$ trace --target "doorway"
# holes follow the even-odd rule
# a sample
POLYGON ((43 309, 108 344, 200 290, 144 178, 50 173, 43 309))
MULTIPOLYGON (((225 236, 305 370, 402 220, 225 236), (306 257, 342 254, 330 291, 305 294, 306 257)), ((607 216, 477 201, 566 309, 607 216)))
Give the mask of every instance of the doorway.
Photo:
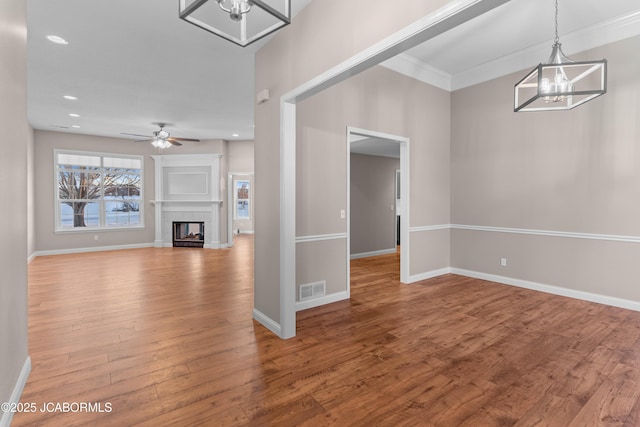
MULTIPOLYGON (((350 296, 350 262, 353 257, 375 256, 397 251, 396 241, 402 242, 402 250, 400 254, 400 281, 408 284, 410 251, 409 236, 409 197, 403 196, 409 194, 409 138, 363 129, 348 127, 347 132, 347 221, 347 292, 350 296), (388 191, 377 194, 373 188, 366 190, 376 198, 384 198, 371 202, 372 197, 359 194, 352 194, 352 172, 361 173, 356 170, 361 167, 355 165, 352 171, 352 156, 377 156, 376 164, 385 165, 388 170, 388 177, 378 176, 374 181, 381 182, 388 182, 388 191), (362 226, 366 221, 361 221, 363 213, 368 215, 366 209, 372 209, 376 211, 368 225, 362 226), (365 207, 352 205, 360 202, 365 203, 365 207), (351 224, 355 214, 357 218, 357 224, 351 224), (357 241, 366 238, 365 242, 357 241), (381 159, 386 158, 388 162, 381 159)), ((361 182, 364 177, 353 177, 361 182)), ((358 162, 365 159, 358 158, 358 162)))
POLYGON ((254 173, 229 173, 227 182, 228 192, 227 214, 228 242, 229 247, 233 247, 234 237, 235 234, 254 234, 254 173))

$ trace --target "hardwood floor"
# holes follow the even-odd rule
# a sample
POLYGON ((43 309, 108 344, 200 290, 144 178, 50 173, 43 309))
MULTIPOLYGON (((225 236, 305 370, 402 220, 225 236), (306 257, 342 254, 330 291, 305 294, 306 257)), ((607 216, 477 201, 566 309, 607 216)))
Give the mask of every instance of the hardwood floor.
POLYGON ((283 342, 253 320, 253 237, 240 235, 233 250, 205 250, 185 248, 148 249, 43 257, 36 258, 29 267, 29 349, 33 367, 21 401, 37 404, 38 412, 16 414, 12 426, 140 425, 365 426, 640 426, 640 313, 452 275, 408 285, 398 283, 398 256, 392 255, 352 261, 352 299, 298 313, 298 336, 283 342), (40 408, 46 403, 99 403, 104 412, 40 412, 40 408))

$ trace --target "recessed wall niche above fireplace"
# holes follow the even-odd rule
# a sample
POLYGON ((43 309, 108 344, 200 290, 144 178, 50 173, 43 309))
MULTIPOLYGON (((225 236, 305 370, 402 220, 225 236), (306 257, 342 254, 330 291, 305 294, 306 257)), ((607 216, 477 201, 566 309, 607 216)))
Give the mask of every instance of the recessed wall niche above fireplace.
POLYGON ((217 249, 221 247, 220 236, 220 226, 222 202, 219 197, 220 191, 220 154, 179 154, 175 155, 157 155, 151 156, 155 162, 155 198, 152 202, 155 206, 155 238, 154 247, 169 247, 174 246, 175 223, 184 223, 188 224, 189 233, 202 234, 200 242, 185 241, 183 246, 189 243, 199 243, 204 248, 217 249), (196 231, 194 224, 202 224, 200 231, 196 231))

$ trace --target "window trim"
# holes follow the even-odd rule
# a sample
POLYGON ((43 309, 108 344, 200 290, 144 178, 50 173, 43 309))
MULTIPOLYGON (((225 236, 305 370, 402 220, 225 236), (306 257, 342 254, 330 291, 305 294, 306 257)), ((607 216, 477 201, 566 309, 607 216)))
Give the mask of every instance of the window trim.
MULTIPOLYGON (((144 200, 144 178, 145 168, 144 155, 101 152, 66 149, 53 149, 53 183, 54 225, 54 234, 85 233, 105 232, 129 230, 141 230, 145 229, 144 219, 145 215, 144 200), (59 168, 58 159, 59 154, 81 155, 88 156, 100 157, 100 168, 103 169, 104 157, 135 159, 141 161, 140 178, 140 195, 139 214, 140 222, 135 225, 105 226, 105 216, 103 212, 105 202, 103 196, 96 200, 100 205, 100 211, 99 226, 94 226, 63 228, 60 223, 61 219, 58 179, 59 168)), ((101 179, 100 186, 104 185, 101 179)))

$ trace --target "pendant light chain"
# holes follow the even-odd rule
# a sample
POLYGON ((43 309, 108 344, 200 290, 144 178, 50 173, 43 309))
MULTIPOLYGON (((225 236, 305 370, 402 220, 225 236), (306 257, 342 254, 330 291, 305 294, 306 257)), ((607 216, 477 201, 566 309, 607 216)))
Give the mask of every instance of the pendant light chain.
POLYGON ((555 0, 555 37, 554 42, 557 43, 559 42, 558 29, 558 0, 555 0))

